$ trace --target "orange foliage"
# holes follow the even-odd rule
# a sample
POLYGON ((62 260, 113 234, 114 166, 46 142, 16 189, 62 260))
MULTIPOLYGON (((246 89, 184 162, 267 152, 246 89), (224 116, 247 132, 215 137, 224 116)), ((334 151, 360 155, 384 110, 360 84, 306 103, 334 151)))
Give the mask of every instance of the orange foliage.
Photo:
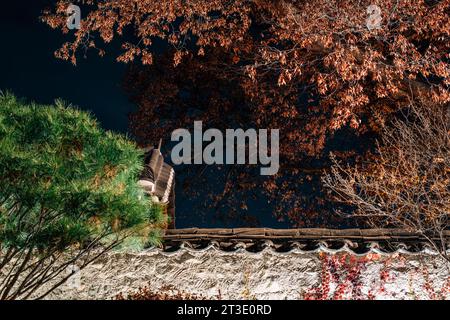
MULTIPOLYGON (((270 198, 289 210, 286 214, 300 225, 309 223, 297 217, 318 210, 321 201, 302 196, 298 189, 321 188, 312 182, 307 172, 316 158, 322 158, 329 141, 338 130, 344 128, 358 135, 380 131, 392 114, 408 105, 411 100, 421 100, 437 107, 449 103, 450 65, 450 0, 331 0, 327 1, 317 0, 236 0, 232 1, 210 0, 113 0, 103 1, 85 0, 84 7, 89 8, 73 41, 65 43, 56 53, 57 57, 77 63, 77 52, 93 48, 104 54, 102 44, 116 39, 122 42, 123 52, 116 60, 124 62, 140 61, 149 67, 132 71, 127 83, 140 109, 131 118, 133 131, 141 144, 153 144, 160 138, 167 138, 172 130, 190 123, 195 118, 217 128, 234 126, 264 128, 279 128, 281 133, 280 154, 281 168, 277 176, 258 181, 249 168, 227 168, 222 178, 223 191, 214 195, 215 204, 234 197, 229 192, 263 188, 270 198), (381 9, 380 29, 367 27, 368 16, 367 9, 372 3, 381 9), (172 48, 159 57, 155 52, 155 40, 162 40, 172 48), (128 29, 133 32, 136 39, 132 44, 124 35, 128 29)), ((67 33, 65 13, 68 1, 62 0, 53 9, 44 12, 43 21, 67 33)))

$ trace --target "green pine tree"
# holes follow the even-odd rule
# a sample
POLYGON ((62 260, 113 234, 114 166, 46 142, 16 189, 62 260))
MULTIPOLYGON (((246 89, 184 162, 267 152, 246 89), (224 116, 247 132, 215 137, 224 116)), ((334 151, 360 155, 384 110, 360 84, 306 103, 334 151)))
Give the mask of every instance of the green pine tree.
POLYGON ((41 298, 63 283, 71 274, 66 274, 67 268, 76 265, 81 269, 103 254, 123 244, 126 239, 133 237, 141 242, 157 243, 165 219, 161 208, 151 202, 136 182, 143 163, 143 154, 135 145, 123 136, 102 130, 90 115, 58 101, 52 106, 25 104, 11 94, 1 94, 0 99, 0 299, 15 299, 35 297, 39 288, 41 298))

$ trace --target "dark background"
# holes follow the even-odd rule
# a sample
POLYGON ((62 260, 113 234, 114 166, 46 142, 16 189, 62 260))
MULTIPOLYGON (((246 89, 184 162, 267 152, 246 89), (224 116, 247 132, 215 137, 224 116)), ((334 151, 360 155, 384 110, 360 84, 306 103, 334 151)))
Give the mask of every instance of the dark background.
POLYGON ((54 30, 38 20, 42 10, 54 1, 42 0, 32 1, 19 1, 3 3, 0 7, 0 37, 1 41, 0 60, 0 90, 9 90, 18 96, 44 104, 51 104, 56 98, 60 98, 93 113, 105 129, 127 133, 127 114, 134 108, 121 89, 120 83, 126 66, 115 62, 113 54, 100 58, 94 53, 88 54, 88 59, 79 59, 77 66, 73 66, 70 62, 59 60, 54 57, 54 51, 59 48, 62 43, 68 40, 71 36, 64 37, 61 32, 54 30))

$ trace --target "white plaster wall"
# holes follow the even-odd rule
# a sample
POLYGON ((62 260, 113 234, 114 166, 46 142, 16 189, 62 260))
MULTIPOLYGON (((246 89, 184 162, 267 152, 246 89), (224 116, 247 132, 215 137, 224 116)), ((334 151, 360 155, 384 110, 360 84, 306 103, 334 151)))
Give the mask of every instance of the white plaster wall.
MULTIPOLYGON (((140 287, 147 286, 156 289, 170 284, 179 290, 212 298, 233 299, 298 299, 305 298, 305 294, 323 284, 323 270, 330 271, 323 259, 331 259, 331 254, 321 249, 314 252, 306 252, 295 250, 288 253, 277 253, 268 248, 258 253, 250 253, 244 250, 232 253, 227 253, 211 247, 202 251, 182 249, 172 253, 161 252, 158 248, 136 253, 110 253, 79 273, 76 279, 61 287, 48 296, 49 299, 111 299, 120 292, 125 293, 136 290, 140 287)), ((363 298, 388 299, 411 299, 450 298, 450 280, 449 265, 439 257, 429 253, 413 255, 408 253, 397 253, 387 256, 373 252, 357 259, 366 259, 359 279, 363 298)), ((327 298, 332 298, 340 282, 344 282, 351 270, 344 268, 333 273, 341 275, 342 280, 335 280, 332 275, 327 298)), ((343 298, 356 298, 351 291, 352 284, 346 286, 343 298)), ((336 257, 344 255, 350 260, 351 254, 341 250, 336 257)))

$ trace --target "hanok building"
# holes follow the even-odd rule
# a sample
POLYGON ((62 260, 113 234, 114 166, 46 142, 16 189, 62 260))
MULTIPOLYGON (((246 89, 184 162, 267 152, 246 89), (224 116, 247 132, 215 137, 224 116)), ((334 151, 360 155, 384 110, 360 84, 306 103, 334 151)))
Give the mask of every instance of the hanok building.
POLYGON ((170 219, 169 228, 174 228, 175 224, 175 172, 171 166, 165 162, 160 150, 161 146, 161 142, 157 148, 151 147, 143 149, 145 153, 144 164, 144 168, 137 183, 142 186, 147 194, 156 202, 162 204, 166 208, 166 212, 170 219))

